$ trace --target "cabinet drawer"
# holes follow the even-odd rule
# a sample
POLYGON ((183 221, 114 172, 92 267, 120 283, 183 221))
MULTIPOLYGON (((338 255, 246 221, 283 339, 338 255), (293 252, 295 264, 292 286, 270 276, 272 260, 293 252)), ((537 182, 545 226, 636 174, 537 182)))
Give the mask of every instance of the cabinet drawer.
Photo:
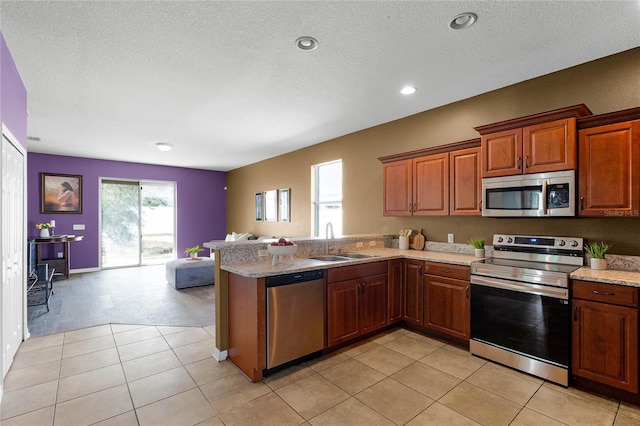
POLYGON ((327 279, 329 283, 356 279, 368 276, 383 274, 387 274, 387 261, 362 264, 327 269, 327 279))
POLYGON ((573 298, 631 307, 638 308, 638 297, 639 289, 634 287, 628 287, 624 286, 576 280, 572 281, 573 294, 573 298))
POLYGON ((470 278, 470 268, 467 266, 446 264, 440 263, 429 262, 425 262, 425 274, 457 279, 462 280, 468 281, 470 278))

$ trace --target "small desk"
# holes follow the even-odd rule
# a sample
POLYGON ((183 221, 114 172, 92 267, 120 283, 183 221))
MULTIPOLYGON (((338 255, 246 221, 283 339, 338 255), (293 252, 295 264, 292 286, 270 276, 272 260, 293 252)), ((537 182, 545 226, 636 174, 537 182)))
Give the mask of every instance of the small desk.
POLYGON ((56 235, 44 238, 42 237, 36 237, 34 238, 36 246, 36 264, 47 263, 50 269, 55 269, 56 275, 60 275, 67 279, 69 278, 70 267, 69 246, 71 242, 81 241, 84 236, 66 235, 56 235), (63 244, 63 258, 51 257, 44 257, 42 248, 54 244, 63 244))

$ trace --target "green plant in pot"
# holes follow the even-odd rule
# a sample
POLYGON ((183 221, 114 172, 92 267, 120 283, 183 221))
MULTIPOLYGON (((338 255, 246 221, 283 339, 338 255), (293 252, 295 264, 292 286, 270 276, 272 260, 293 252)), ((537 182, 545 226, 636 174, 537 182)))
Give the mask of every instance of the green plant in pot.
POLYGON ((606 262, 605 255, 611 246, 607 243, 600 241, 602 242, 594 242, 585 244, 585 252, 591 256, 590 264, 592 269, 602 270, 607 268, 607 264, 606 262))
POLYGON ((485 252, 484 245, 485 247, 485 242, 484 238, 480 237, 476 238, 471 238, 468 243, 474 247, 474 256, 477 257, 483 257, 485 256, 485 252))
POLYGON ((195 259, 199 258, 198 257, 198 253, 199 253, 205 250, 198 245, 191 247, 185 249, 184 253, 190 255, 190 258, 195 259))

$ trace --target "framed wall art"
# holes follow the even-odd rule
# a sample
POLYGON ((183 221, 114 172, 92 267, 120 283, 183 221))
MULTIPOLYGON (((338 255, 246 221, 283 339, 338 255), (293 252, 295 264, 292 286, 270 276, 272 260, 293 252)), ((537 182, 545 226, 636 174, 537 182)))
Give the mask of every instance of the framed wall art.
POLYGON ((61 213, 82 214, 82 175, 77 175, 44 173, 40 173, 40 213, 61 213))
POLYGON ((264 192, 264 220, 270 222, 276 222, 278 219, 278 211, 277 190, 269 190, 264 192))
POLYGON ((278 192, 278 202, 279 222, 290 222, 290 187, 285 189, 280 189, 278 192))
POLYGON ((262 192, 257 192, 259 193, 255 193, 255 213, 256 221, 262 221, 263 219, 263 196, 262 192))

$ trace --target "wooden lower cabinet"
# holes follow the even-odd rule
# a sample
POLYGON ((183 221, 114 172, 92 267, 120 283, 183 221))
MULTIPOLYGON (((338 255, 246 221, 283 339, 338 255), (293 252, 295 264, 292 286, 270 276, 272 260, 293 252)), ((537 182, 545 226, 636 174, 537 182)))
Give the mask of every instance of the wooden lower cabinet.
POLYGON ((332 346, 346 342, 366 333, 382 328, 388 324, 388 291, 387 278, 388 262, 377 262, 376 263, 335 268, 328 271, 327 299, 327 346, 332 346))
POLYGON ((424 326, 428 329, 462 340, 470 340, 470 294, 469 267, 456 265, 447 265, 439 263, 425 262, 424 290, 424 326))
POLYGON ((638 394, 638 289, 628 287, 579 281, 573 281, 572 363, 571 368, 572 375, 586 379, 634 394, 638 394))
POLYGON ((403 283, 404 279, 403 268, 403 259, 394 259, 389 261, 388 262, 388 319, 389 323, 397 322, 401 320, 403 311, 402 309, 403 305, 403 283))
POLYGON ((419 325, 423 325, 423 269, 424 261, 405 259, 404 264, 403 312, 403 320, 410 324, 419 325))

